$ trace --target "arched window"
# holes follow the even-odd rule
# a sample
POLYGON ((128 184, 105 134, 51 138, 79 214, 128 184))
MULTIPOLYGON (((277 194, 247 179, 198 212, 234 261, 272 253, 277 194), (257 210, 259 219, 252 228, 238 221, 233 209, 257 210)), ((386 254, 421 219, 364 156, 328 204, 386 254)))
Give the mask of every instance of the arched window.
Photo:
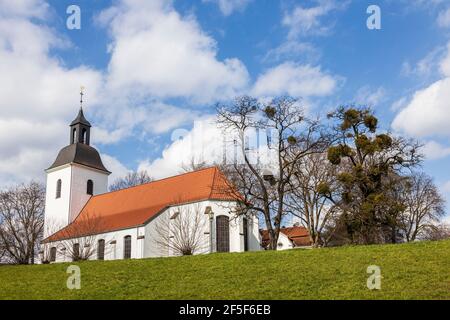
POLYGON ((58 179, 56 189, 56 196, 57 200, 59 198, 61 198, 62 181, 61 179, 58 179))
POLYGON ((216 219, 216 244, 217 252, 229 252, 230 243, 229 238, 229 218, 226 216, 218 216, 216 219))
POLYGON ((105 246, 105 241, 104 239, 100 239, 98 242, 97 251, 97 259, 100 260, 104 260, 105 246))
POLYGON ((72 143, 76 143, 77 141, 77 136, 76 138, 77 131, 76 133, 76 128, 74 128, 72 132, 72 143))
POLYGON ((89 195, 93 195, 93 191, 94 187, 93 181, 89 179, 87 182, 87 194, 89 195))
POLYGON ((57 250, 56 247, 52 247, 50 250, 50 262, 55 262, 56 260, 56 254, 57 250))
POLYGON ((130 237, 129 235, 124 237, 124 259, 130 259, 131 257, 131 235, 130 237))
POLYGON ((73 243, 72 256, 72 260, 74 261, 78 261, 80 258, 80 247, 79 243, 75 243, 74 245, 73 243))
POLYGON ((85 128, 82 129, 81 143, 86 143, 86 132, 87 132, 85 128))
POLYGON ((243 218, 243 227, 244 245, 244 251, 248 251, 248 220, 247 218, 243 218))

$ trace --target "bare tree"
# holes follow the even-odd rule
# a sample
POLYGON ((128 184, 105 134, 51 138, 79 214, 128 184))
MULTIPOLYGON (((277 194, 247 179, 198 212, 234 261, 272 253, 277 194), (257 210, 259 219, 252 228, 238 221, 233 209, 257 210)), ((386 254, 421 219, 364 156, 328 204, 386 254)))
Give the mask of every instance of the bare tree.
POLYGON ((137 172, 131 172, 126 175, 126 176, 119 178, 116 179, 109 187, 110 191, 115 191, 135 186, 150 182, 153 180, 146 171, 139 171, 137 172))
POLYGON ((441 240, 450 239, 450 224, 441 223, 437 225, 431 225, 424 229, 421 234, 421 239, 425 240, 436 241, 441 240))
MULTIPOLYGON (((299 218, 304 226, 308 229, 312 245, 315 247, 325 244, 327 239, 323 239, 322 232, 326 227, 331 233, 331 219, 339 212, 339 208, 332 203, 322 189, 324 185, 330 188, 328 192, 336 189, 334 185, 335 183, 336 168, 329 163, 326 153, 318 153, 316 154, 311 154, 303 158, 297 165, 297 169, 291 181, 292 189, 287 206, 293 215, 299 218)), ((332 236, 329 233, 327 237, 332 236)))
POLYGON ((190 172, 195 171, 206 168, 210 166, 206 161, 197 161, 193 156, 188 163, 183 163, 182 166, 182 172, 190 172))
POLYGON ((155 240, 158 245, 165 254, 171 253, 175 255, 192 255, 200 252, 206 248, 208 241, 205 241, 205 234, 208 218, 202 208, 198 203, 187 207, 186 206, 177 208, 171 212, 166 212, 160 217, 155 226, 156 234, 155 240))
POLYGON ((276 250, 282 221, 286 213, 285 207, 286 197, 292 190, 291 181, 296 171, 296 165, 304 157, 310 154, 324 151, 327 138, 323 133, 318 122, 306 119, 303 115, 303 110, 295 99, 284 97, 275 99, 267 103, 261 103, 250 97, 237 98, 232 105, 218 106, 218 124, 223 128, 224 132, 230 132, 236 136, 235 142, 240 148, 243 160, 241 164, 236 162, 232 165, 228 165, 224 171, 229 179, 244 198, 241 202, 240 211, 235 212, 239 215, 246 214, 250 211, 257 212, 263 216, 270 238, 269 249, 276 250), (248 132, 256 129, 271 132, 274 139, 267 145, 271 153, 271 163, 265 167, 257 161, 256 163, 251 160, 248 152, 246 136, 248 132))
POLYGON ((6 251, 3 246, 4 245, 0 244, 0 264, 1 264, 5 262, 4 260, 5 254, 6 256, 6 251))
POLYGON ((4 257, 8 262, 18 264, 33 264, 38 251, 39 241, 42 236, 44 223, 44 214, 45 190, 44 186, 36 182, 32 182, 14 187, 0 193, 0 250, 3 250, 4 257))
POLYGON ((405 235, 407 241, 413 241, 429 232, 433 230, 436 225, 444 214, 445 201, 434 184, 432 178, 423 173, 415 173, 406 180, 404 184, 402 199, 406 209, 401 216, 401 228, 405 235))
POLYGON ((88 260, 97 253, 97 243, 99 239, 99 235, 108 227, 103 218, 92 213, 85 213, 77 218, 76 220, 47 239, 46 244, 45 252, 50 252, 51 248, 55 247, 61 255, 69 258, 73 261, 88 260))

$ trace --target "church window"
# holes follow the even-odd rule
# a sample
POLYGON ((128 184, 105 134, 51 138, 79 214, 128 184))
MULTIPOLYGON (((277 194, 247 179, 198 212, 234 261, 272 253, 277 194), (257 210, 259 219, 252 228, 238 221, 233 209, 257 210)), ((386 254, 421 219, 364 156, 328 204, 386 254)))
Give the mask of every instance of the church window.
POLYGON ((216 244, 217 252, 229 252, 229 246, 230 242, 229 237, 229 218, 226 216, 218 216, 216 219, 216 244))
POLYGON ((105 241, 104 239, 100 239, 98 242, 97 253, 97 259, 100 260, 104 260, 105 246, 105 241))
POLYGON ((87 194, 89 195, 93 195, 93 189, 94 187, 93 182, 92 180, 88 180, 87 183, 87 194))
POLYGON ((56 247, 52 247, 50 250, 50 262, 55 262, 56 260, 56 251, 57 251, 56 247))
POLYGON ((81 144, 82 143, 86 143, 86 135, 87 131, 84 127, 82 130, 81 144))
POLYGON ((76 136, 77 132, 75 131, 77 131, 75 127, 72 131, 72 143, 76 143, 77 142, 77 138, 76 136))
POLYGON ((131 257, 131 235, 130 237, 129 235, 124 237, 124 259, 130 259, 131 257))
POLYGON ((244 251, 248 251, 248 220, 247 218, 243 218, 243 227, 244 245, 244 251))
POLYGON ((59 198, 61 198, 62 181, 60 178, 57 182, 56 191, 56 196, 57 200, 59 198))

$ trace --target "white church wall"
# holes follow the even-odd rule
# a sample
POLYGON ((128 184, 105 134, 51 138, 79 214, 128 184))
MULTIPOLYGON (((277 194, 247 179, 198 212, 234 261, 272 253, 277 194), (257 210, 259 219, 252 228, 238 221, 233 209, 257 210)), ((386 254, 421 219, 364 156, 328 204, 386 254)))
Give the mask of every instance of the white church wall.
MULTIPOLYGON (((216 252, 216 217, 223 215, 229 218, 230 225, 229 229, 230 235, 230 252, 244 252, 243 222, 242 217, 235 217, 231 209, 235 204, 234 202, 216 201, 203 201, 196 203, 183 205, 169 208, 151 221, 146 225, 145 230, 146 235, 145 240, 144 256, 149 257, 172 256, 174 253, 157 243, 158 233, 156 230, 158 226, 167 225, 167 221, 176 211, 185 212, 192 212, 199 211, 202 215, 203 219, 201 223, 204 231, 201 244, 197 254, 216 252), (212 225, 207 214, 205 214, 206 207, 210 207, 214 215, 212 225), (210 238, 212 235, 212 242, 210 238)), ((249 219, 248 228, 248 250, 253 251, 260 250, 259 220, 255 217, 249 219)))
POLYGON ((138 227, 134 228, 126 229, 96 235, 91 237, 89 241, 66 240, 54 242, 46 244, 48 251, 52 247, 56 247, 57 251, 56 262, 68 262, 72 261, 71 253, 70 249, 62 250, 63 248, 76 243, 80 243, 81 245, 88 242, 94 245, 93 253, 89 258, 89 260, 97 260, 97 247, 98 241, 102 239, 105 240, 104 260, 111 260, 124 259, 124 240, 126 236, 131 236, 131 259, 136 259, 143 258, 143 237, 146 230, 142 227, 138 227))
POLYGON ((75 219, 91 196, 87 194, 87 180, 92 180, 94 184, 94 195, 107 192, 108 180, 108 175, 103 172, 83 166, 74 164, 67 164, 67 165, 52 169, 47 172, 47 184, 45 212, 45 219, 44 236, 46 237, 67 225, 75 219), (57 181, 61 178, 61 197, 56 199, 57 181))
MULTIPOLYGON (((231 209, 237 204, 235 202, 215 201, 208 201, 208 205, 211 206, 214 213, 214 221, 213 226, 214 242, 215 244, 215 238, 216 218, 222 214, 230 218, 230 252, 243 252, 245 247, 244 242, 243 217, 236 217, 231 209)), ((261 250, 260 244, 259 221, 257 217, 248 217, 248 251, 256 251, 261 250)))
POLYGON ((206 202, 199 202, 197 203, 180 205, 178 206, 170 207, 153 219, 145 226, 145 238, 144 257, 160 257, 175 256, 176 254, 173 249, 167 247, 167 240, 163 240, 157 230, 158 229, 162 230, 167 229, 170 224, 170 219, 177 211, 182 215, 189 215, 193 218, 196 213, 200 214, 200 229, 196 231, 200 234, 201 239, 198 250, 195 254, 202 254, 210 252, 209 225, 209 218, 205 211, 207 204, 206 202))
POLYGON ((44 237, 47 237, 68 224, 68 216, 70 199, 71 167, 67 165, 51 171, 47 173, 46 191, 45 214, 45 220, 44 237), (61 178, 61 197, 56 199, 57 182, 61 178))
POLYGON ((88 180, 93 180, 93 195, 101 194, 107 192, 108 181, 108 177, 107 173, 90 168, 82 165, 72 164, 71 191, 69 222, 73 221, 76 218, 91 196, 87 194, 87 184, 88 180))
MULTIPOLYGON (((149 222, 144 226, 114 231, 96 235, 94 240, 89 242, 95 245, 94 252, 90 258, 92 260, 97 260, 97 246, 98 240, 105 239, 105 260, 124 259, 124 238, 131 235, 131 259, 143 258, 175 256, 175 254, 166 248, 157 243, 158 233, 156 230, 176 212, 190 212, 191 214, 197 211, 201 214, 202 220, 201 224, 202 228, 200 231, 202 239, 200 250, 195 254, 204 254, 216 251, 216 217, 224 215, 230 218, 230 252, 244 252, 244 245, 243 226, 242 217, 234 217, 230 208, 235 204, 232 202, 210 201, 204 201, 196 203, 187 204, 169 208, 149 222), (211 207, 214 217, 211 231, 209 215, 204 213, 208 206, 211 207), (210 238, 212 230, 212 249, 210 238)), ((253 251, 260 250, 259 225, 257 218, 250 218, 248 225, 249 230, 248 235, 248 250, 253 251)), ((74 241, 63 241, 48 244, 49 247, 56 246, 58 249, 56 262, 67 262, 72 261, 70 254, 66 254, 60 249, 65 245, 73 245, 74 241)))

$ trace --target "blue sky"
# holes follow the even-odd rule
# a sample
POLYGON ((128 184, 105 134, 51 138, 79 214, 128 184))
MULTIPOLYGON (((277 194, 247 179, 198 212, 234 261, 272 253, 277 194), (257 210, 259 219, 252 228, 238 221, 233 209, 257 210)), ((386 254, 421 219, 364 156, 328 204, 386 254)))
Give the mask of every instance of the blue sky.
POLYGON ((116 177, 130 170, 147 169, 152 176, 160 177, 176 173, 201 143, 203 147, 202 160, 215 160, 214 146, 218 136, 211 122, 215 103, 242 94, 252 94, 262 99, 284 93, 301 98, 310 114, 322 114, 343 103, 370 104, 381 119, 384 129, 423 141, 427 157, 423 170, 432 175, 446 197, 450 199, 449 143, 450 129, 450 0, 432 0, 337 1, 331 0, 293 1, 250 0, 146 1, 135 0, 91 1, 0 0, 0 89, 4 107, 0 111, 0 178, 5 184, 32 179, 44 179, 44 169, 50 164, 59 149, 69 142, 67 125, 77 112, 79 85, 86 86, 85 108, 88 119, 94 124, 93 143, 101 152, 106 164, 116 177), (366 8, 373 3, 381 8, 381 30, 368 30, 366 8), (73 3, 81 8, 81 30, 68 30, 66 9, 73 3), (193 147, 186 137, 200 137, 193 147), (174 141, 172 137, 181 132, 186 138, 174 141))

